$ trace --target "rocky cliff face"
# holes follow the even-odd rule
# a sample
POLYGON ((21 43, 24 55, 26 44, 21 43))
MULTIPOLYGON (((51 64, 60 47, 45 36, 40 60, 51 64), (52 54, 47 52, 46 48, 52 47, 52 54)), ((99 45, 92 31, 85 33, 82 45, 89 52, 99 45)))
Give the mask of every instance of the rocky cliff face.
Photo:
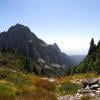
POLYGON ((34 60, 44 64, 45 63, 47 64, 56 66, 57 65, 61 66, 65 66, 69 67, 73 65, 74 65, 74 63, 71 59, 70 57, 65 54, 63 54, 55 42, 53 45, 49 45, 44 42, 44 41, 40 39, 33 33, 32 34, 31 30, 27 27, 23 25, 17 24, 16 25, 9 28, 8 31, 4 32, 3 31, 0 35, 0 48, 4 48, 2 47, 9 48, 13 48, 17 50, 23 55, 27 57, 31 57, 34 60))

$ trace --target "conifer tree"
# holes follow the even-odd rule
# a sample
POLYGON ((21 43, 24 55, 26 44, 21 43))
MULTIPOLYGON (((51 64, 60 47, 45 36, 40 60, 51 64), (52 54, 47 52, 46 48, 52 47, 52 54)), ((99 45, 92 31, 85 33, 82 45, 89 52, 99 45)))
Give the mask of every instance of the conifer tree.
POLYGON ((97 45, 97 48, 100 48, 100 39, 97 45))
POLYGON ((90 44, 90 46, 88 54, 91 55, 94 51, 95 53, 96 47, 96 46, 94 42, 94 39, 92 37, 90 44))

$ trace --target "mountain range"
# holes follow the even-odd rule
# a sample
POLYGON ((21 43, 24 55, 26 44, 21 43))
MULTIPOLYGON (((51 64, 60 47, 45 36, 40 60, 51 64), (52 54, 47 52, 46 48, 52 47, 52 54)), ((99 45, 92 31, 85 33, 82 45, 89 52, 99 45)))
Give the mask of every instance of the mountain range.
POLYGON ((0 48, 3 49, 1 48, 10 49, 8 48, 13 49, 18 52, 23 56, 27 58, 27 59, 31 59, 31 61, 37 64, 38 64, 39 67, 47 69, 51 70, 50 69, 52 68, 54 71, 55 67, 57 69, 63 70, 62 69, 70 67, 74 65, 75 65, 75 61, 69 56, 64 53, 62 53, 60 49, 56 43, 55 43, 52 45, 50 45, 46 43, 42 40, 40 39, 32 32, 31 31, 28 27, 20 24, 15 24, 17 25, 12 26, 7 30, 9 31, 1 32, 0 37, 0 48))

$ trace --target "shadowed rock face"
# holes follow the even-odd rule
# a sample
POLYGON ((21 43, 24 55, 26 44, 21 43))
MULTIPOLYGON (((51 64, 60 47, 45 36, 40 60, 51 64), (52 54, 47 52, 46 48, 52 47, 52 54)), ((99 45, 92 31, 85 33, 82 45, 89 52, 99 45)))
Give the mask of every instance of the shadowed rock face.
POLYGON ((75 64, 74 63, 70 58, 70 57, 65 54, 62 53, 56 43, 52 44, 54 45, 49 45, 47 44, 42 40, 38 38, 35 34, 31 32, 29 28, 23 25, 17 24, 16 25, 9 28, 7 32, 2 32, 0 35, 0 48, 4 47, 7 48, 13 48, 17 50, 22 54, 25 56, 30 57, 33 59, 38 61, 40 59, 48 64, 58 64, 62 66, 63 65, 67 66, 71 66, 75 64))

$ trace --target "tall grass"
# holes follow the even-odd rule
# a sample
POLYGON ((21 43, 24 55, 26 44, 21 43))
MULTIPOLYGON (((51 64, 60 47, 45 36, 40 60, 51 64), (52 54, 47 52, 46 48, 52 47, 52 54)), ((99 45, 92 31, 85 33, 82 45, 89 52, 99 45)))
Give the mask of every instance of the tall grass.
POLYGON ((17 72, 16 70, 16 72, 7 68, 0 68, 0 100, 57 100, 56 96, 54 92, 55 88, 55 84, 52 83, 47 80, 44 80, 39 77, 28 74, 27 75, 21 72, 17 72))

